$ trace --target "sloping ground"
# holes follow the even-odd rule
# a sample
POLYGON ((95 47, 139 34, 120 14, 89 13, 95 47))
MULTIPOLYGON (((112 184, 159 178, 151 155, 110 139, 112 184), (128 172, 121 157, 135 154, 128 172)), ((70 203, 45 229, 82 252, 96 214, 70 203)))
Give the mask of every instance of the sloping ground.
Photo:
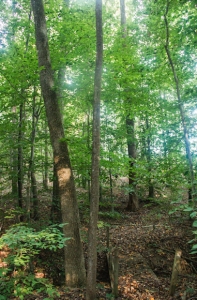
POLYGON ((193 238, 192 233, 191 222, 187 220, 186 216, 173 216, 169 221, 169 216, 165 209, 160 207, 152 208, 147 208, 143 207, 137 214, 131 214, 127 213, 127 218, 123 221, 116 222, 110 229, 113 246, 119 249, 120 264, 119 279, 119 299, 179 299, 197 299, 197 284, 196 280, 197 258, 189 254, 192 245, 187 242, 193 238), (182 269, 178 284, 176 293, 174 297, 169 296, 170 281, 174 257, 174 250, 178 248, 182 249, 182 253, 181 265, 182 269))
MULTIPOLYGON (((197 278, 196 274, 197 266, 197 257, 194 255, 190 255, 191 244, 187 244, 189 240, 193 239, 191 223, 185 215, 178 214, 169 218, 168 211, 169 209, 168 204, 148 207, 142 207, 138 213, 130 213, 125 211, 126 198, 123 193, 119 193, 116 198, 116 204, 120 204, 116 209, 123 217, 119 219, 114 219, 110 218, 110 208, 102 207, 103 211, 108 212, 108 214, 100 216, 101 226, 107 223, 110 227, 111 239, 113 246, 119 248, 119 295, 117 299, 150 300, 192 300, 197 299, 197 278), (170 298, 169 294, 170 280, 174 257, 174 250, 179 247, 182 251, 182 269, 175 296, 170 298)), ((49 278, 57 288, 60 294, 60 298, 53 299, 85 299, 85 289, 75 289, 69 290, 59 286, 63 280, 63 252, 53 253, 49 251, 43 251, 38 259, 47 263, 34 262, 36 272, 38 276, 49 278)), ((110 289, 106 255, 106 227, 102 226, 98 231, 98 270, 97 283, 98 299, 114 299, 110 289)), ((41 217, 40 224, 47 223, 50 210, 49 194, 39 194, 41 217)), ((82 219, 82 235, 84 239, 84 251, 87 260, 87 223, 82 219)), ((38 294, 36 294, 23 299, 34 299, 41 300, 48 296, 42 293, 38 294)), ((85 221, 88 215, 83 213, 85 221)), ((5 250, 1 255, 6 255, 5 250)), ((10 299, 17 299, 13 297, 10 299)))

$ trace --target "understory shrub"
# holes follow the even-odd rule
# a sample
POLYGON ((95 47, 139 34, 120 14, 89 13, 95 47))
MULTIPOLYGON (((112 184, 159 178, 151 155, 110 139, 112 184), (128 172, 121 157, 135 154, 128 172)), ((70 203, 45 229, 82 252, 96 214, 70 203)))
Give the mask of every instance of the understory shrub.
POLYGON ((25 295, 29 295, 36 291, 37 292, 43 291, 48 294, 49 298, 44 299, 54 299, 54 297, 59 295, 50 282, 44 278, 36 278, 33 272, 33 260, 38 253, 43 249, 49 249, 55 251, 59 248, 63 248, 66 241, 70 238, 65 238, 59 227, 63 227, 66 224, 52 225, 45 229, 36 232, 34 228, 28 227, 27 224, 18 224, 11 227, 0 239, 0 249, 7 248, 8 254, 5 259, 6 267, 0 269, 0 299, 7 299, 12 295, 19 297, 20 299, 24 299, 25 295))

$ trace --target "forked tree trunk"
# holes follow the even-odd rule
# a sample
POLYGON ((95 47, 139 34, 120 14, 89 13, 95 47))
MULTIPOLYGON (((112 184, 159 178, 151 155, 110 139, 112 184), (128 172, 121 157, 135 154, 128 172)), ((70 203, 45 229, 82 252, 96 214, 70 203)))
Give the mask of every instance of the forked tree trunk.
POLYGON ((91 178, 91 185, 90 208, 90 214, 88 234, 88 260, 87 283, 87 289, 86 300, 92 300, 96 299, 96 281, 97 259, 97 222, 98 218, 99 198, 99 169, 100 147, 100 109, 101 87, 102 66, 103 56, 103 42, 102 19, 102 0, 96 0, 96 26, 97 48, 96 65, 95 69, 94 88, 93 115, 93 134, 92 155, 91 178))
POLYGON ((175 69, 174 64, 171 57, 169 49, 169 29, 168 25, 167 16, 169 8, 169 0, 167 0, 167 4, 166 11, 164 15, 164 19, 166 28, 166 44, 164 45, 168 58, 170 64, 172 69, 176 86, 177 95, 179 108, 181 117, 184 134, 185 143, 186 149, 186 154, 189 166, 191 179, 192 194, 194 195, 195 190, 194 185, 194 178, 193 165, 190 148, 190 144, 188 136, 188 132, 185 120, 185 117, 184 110, 181 98, 179 84, 178 78, 175 69))
MULTIPOLYGON (((135 211, 138 210, 139 206, 139 201, 136 194, 136 190, 135 175, 134 166, 136 157, 135 140, 134 123, 134 119, 131 115, 129 112, 126 118, 127 138, 128 151, 129 161, 129 187, 133 190, 129 192, 129 200, 128 204, 127 209, 131 211, 135 211)), ((122 28, 123 48, 127 49, 126 48, 126 40, 127 34, 125 6, 125 2, 124 0, 120 0, 121 23, 122 28)))
POLYGON ((34 15, 36 42, 39 68, 41 68, 40 75, 40 82, 45 105, 46 114, 48 123, 54 158, 55 167, 56 167, 59 185, 59 190, 61 202, 62 218, 63 223, 69 223, 63 227, 63 232, 66 238, 67 237, 71 239, 66 242, 64 249, 65 257, 65 282, 66 286, 77 287, 84 285, 86 281, 85 269, 83 251, 79 228, 79 214, 73 175, 70 162, 67 144, 65 140, 65 136, 62 121, 60 109, 59 110, 57 95, 54 86, 54 81, 52 73, 50 58, 46 24, 44 8, 42 0, 31 0, 34 15))

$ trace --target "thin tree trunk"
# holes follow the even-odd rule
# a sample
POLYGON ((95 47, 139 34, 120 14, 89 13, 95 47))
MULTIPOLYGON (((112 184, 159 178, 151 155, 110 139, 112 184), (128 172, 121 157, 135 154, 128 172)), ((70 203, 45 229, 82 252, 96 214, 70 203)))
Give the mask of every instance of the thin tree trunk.
POLYGON ((32 196, 33 204, 34 216, 34 220, 38 220, 39 219, 38 208, 38 204, 37 189, 37 184, 34 170, 32 170, 31 175, 31 184, 32 196))
POLYGON ((146 114, 146 126, 148 134, 147 139, 147 143, 148 149, 147 154, 148 170, 149 174, 148 185, 149 191, 149 195, 148 197, 152 199, 154 198, 154 187, 152 181, 151 170, 152 172, 151 163, 151 156, 150 139, 150 134, 149 129, 150 129, 147 113, 146 114))
MULTIPOLYGON (((89 108, 87 116, 87 142, 88 152, 90 152, 90 119, 89 121, 90 115, 90 108, 89 108)), ((89 166, 88 167, 88 198, 90 203, 91 188, 90 190, 90 178, 89 180, 90 175, 89 166)))
POLYGON ((92 157, 91 180, 91 189, 90 210, 90 214, 88 234, 88 259, 87 282, 87 289, 86 300, 92 300, 96 299, 96 280, 97 258, 97 226, 99 203, 99 168, 100 146, 100 109, 101 87, 102 68, 103 56, 103 42, 102 19, 102 0, 96 0, 96 26, 97 48, 96 65, 95 69, 94 90, 93 113, 93 134, 92 157))
POLYGON ((130 211, 135 211, 139 209, 139 201, 137 197, 136 192, 135 174, 134 167, 136 156, 135 144, 134 139, 135 139, 134 134, 134 119, 130 119, 130 118, 129 114, 126 119, 127 134, 128 154, 130 160, 129 171, 129 187, 133 190, 129 192, 129 200, 127 208, 130 211))
POLYGON ((22 210, 23 206, 23 198, 22 191, 23 185, 22 187, 23 179, 23 170, 22 153, 22 128, 23 110, 23 104, 20 104, 19 122, 18 142, 18 205, 22 210))
MULTIPOLYGON (((11 159, 12 177, 12 195, 17 198, 18 196, 18 162, 17 155, 18 157, 17 149, 13 148, 11 151, 11 159)), ((12 107, 13 119, 13 123, 16 127, 17 122, 16 111, 16 106, 14 106, 12 107)), ((14 18, 16 2, 13 0, 12 1, 12 14, 14 18)), ((14 44, 15 40, 15 29, 13 25, 12 32, 12 36, 11 40, 12 40, 14 44)), ((13 141, 16 141, 17 137, 17 135, 15 131, 13 134, 13 141)), ((14 95, 13 100, 15 100, 15 96, 14 95)))
MULTIPOLYGON (((81 180, 82 186, 85 190, 86 188, 86 167, 87 163, 86 158, 86 153, 84 156, 84 160, 82 164, 82 173, 81 180), (85 172, 85 177, 83 173, 83 172, 85 172)), ((86 115, 84 115, 83 129, 82 133, 82 137, 84 138, 85 132, 85 126, 86 128, 85 123, 86 119, 86 115)))
POLYGON ((35 86, 34 88, 33 106, 32 119, 32 126, 31 145, 31 154, 30 163, 31 181, 31 186, 33 202, 34 215, 34 219, 37 220, 38 220, 38 204, 37 191, 37 187, 35 174, 34 165, 34 154, 35 144, 36 128, 38 121, 39 116, 38 112, 36 115, 35 92, 35 86))
POLYGON ((30 220, 31 204, 31 192, 30 187, 31 189, 31 182, 30 184, 31 178, 31 173, 30 168, 27 173, 27 183, 26 190, 27 194, 26 205, 26 210, 27 218, 28 222, 30 220))
POLYGON ((194 193, 194 178, 193 165, 190 148, 190 144, 189 142, 187 126, 186 126, 184 110, 182 103, 180 92, 179 83, 178 79, 174 66, 170 53, 169 48, 169 29, 168 24, 167 17, 169 6, 169 0, 167 0, 167 4, 166 11, 164 15, 164 19, 166 28, 166 44, 164 45, 168 58, 170 64, 172 69, 176 86, 177 95, 179 108, 181 117, 184 134, 186 148, 186 152, 188 160, 190 172, 192 189, 193 195, 194 193))
POLYGON ((43 184, 45 189, 48 190, 48 177, 49 179, 48 172, 48 147, 47 132, 47 122, 45 119, 45 154, 44 169, 44 179, 43 184))
POLYGON ((34 212, 33 215, 35 220, 38 220, 38 203, 37 190, 37 186, 35 174, 34 165, 34 153, 35 143, 36 129, 39 117, 39 108, 37 112, 36 113, 35 92, 35 88, 34 86, 34 91, 33 102, 32 107, 33 105, 32 116, 32 122, 31 141, 31 152, 29 162, 28 178, 27 183, 27 198, 26 207, 28 218, 30 214, 30 201, 31 197, 30 195, 31 193, 32 191, 33 207, 34 212), (30 193, 30 182, 31 180, 31 191, 30 193))
POLYGON ((68 223, 68 225, 64 225, 63 230, 65 237, 71 238, 66 243, 64 248, 65 258, 65 282, 66 286, 74 287, 78 287, 85 284, 86 280, 85 268, 83 252, 79 228, 79 215, 73 174, 70 161, 67 144, 65 140, 65 136, 56 92, 54 88, 54 83, 51 66, 49 48, 48 44, 47 29, 44 8, 42 0, 31 0, 34 14, 35 30, 39 68, 41 68, 40 75, 40 82, 45 105, 46 114, 49 128, 51 141, 53 149, 54 161, 57 172, 61 202, 62 218, 63 223, 68 223))
MULTIPOLYGON (((110 165, 109 172, 109 177, 110 189, 110 193, 111 207, 111 211, 114 212, 114 208, 113 193, 113 183, 112 176, 111 167, 110 165)), ((108 157, 109 159, 109 163, 111 163, 110 149, 109 140, 108 138, 107 140, 107 149, 109 157, 108 157)), ((105 114, 106 116, 106 134, 108 137, 108 125, 107 114, 107 110, 105 114)))
MULTIPOLYGON (((13 149, 11 151, 11 159, 12 177, 12 195, 15 197, 17 197, 18 190, 17 179, 17 172, 18 174, 17 165, 17 152, 14 146, 13 149)), ((13 106, 12 110, 13 116, 13 125, 15 125, 15 127, 17 122, 16 117, 16 106, 13 106)), ((16 133, 14 128, 13 139, 14 142, 16 139, 16 133)))
MULTIPOLYGON (((129 200, 128 204, 127 209, 131 211, 135 211, 138 210, 139 206, 139 202, 136 193, 136 188, 135 177, 134 166, 136 158, 135 140, 134 125, 134 119, 131 115, 129 112, 126 118, 127 138, 128 150, 128 154, 130 162, 129 163, 129 187, 133 190, 129 192, 129 200)), ((121 21, 122 31, 123 44, 123 48, 126 48, 127 26, 126 23, 125 2, 124 0, 120 0, 121 21)), ((126 93, 126 88, 125 91, 126 93)))

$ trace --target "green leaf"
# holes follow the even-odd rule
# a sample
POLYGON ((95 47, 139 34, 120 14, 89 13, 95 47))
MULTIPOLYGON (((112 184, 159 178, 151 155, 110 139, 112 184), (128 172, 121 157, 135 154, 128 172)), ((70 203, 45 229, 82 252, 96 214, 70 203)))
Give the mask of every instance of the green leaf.
POLYGON ((197 214, 197 212, 192 212, 190 215, 191 218, 194 218, 197 214))
POLYGON ((197 220, 195 221, 194 221, 192 226, 195 227, 197 227, 197 220))
POLYGON ((196 250, 197 248, 197 244, 193 245, 191 250, 196 250))
POLYGON ((183 210, 184 211, 186 212, 187 211, 191 211, 195 210, 191 207, 188 207, 183 210))
POLYGON ((178 208, 176 208, 170 211, 169 210, 169 214, 172 214, 178 210, 178 208))

